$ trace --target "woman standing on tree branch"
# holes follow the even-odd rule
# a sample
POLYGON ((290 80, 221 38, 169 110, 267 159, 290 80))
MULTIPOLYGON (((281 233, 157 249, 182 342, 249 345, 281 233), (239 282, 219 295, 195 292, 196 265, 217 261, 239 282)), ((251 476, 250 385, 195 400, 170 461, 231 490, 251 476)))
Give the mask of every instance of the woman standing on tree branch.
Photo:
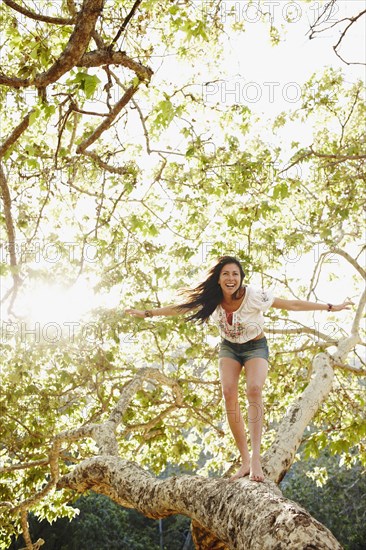
POLYGON ((189 320, 204 322, 211 316, 217 324, 222 338, 219 354, 219 369, 222 388, 229 425, 240 453, 242 461, 240 468, 230 480, 234 480, 249 474, 251 480, 260 482, 264 480, 260 456, 260 452, 263 416, 262 390, 266 379, 268 368, 268 346, 263 331, 264 322, 263 313, 271 307, 287 310, 300 311, 311 311, 315 310, 338 311, 345 309, 353 302, 347 301, 339 305, 323 304, 306 301, 275 298, 270 290, 259 290, 249 285, 243 285, 245 273, 240 263, 235 257, 223 256, 210 271, 208 277, 194 289, 187 292, 188 300, 182 304, 149 310, 125 309, 126 313, 137 317, 170 316, 178 315, 188 311, 195 312, 188 317, 189 320), (248 420, 252 452, 250 456, 244 423, 238 400, 238 386, 240 374, 244 365, 246 376, 246 392, 248 400, 248 420))

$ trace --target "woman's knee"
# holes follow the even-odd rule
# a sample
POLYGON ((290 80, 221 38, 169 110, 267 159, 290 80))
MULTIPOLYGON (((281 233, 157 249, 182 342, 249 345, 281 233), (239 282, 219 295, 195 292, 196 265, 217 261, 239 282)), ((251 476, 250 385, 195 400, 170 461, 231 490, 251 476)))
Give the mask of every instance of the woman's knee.
POLYGON ((247 397, 251 400, 254 400, 261 397, 262 393, 262 386, 259 384, 251 383, 247 385, 246 390, 247 397))
POLYGON ((222 391, 225 402, 228 403, 236 402, 238 399, 238 390, 237 386, 231 385, 225 385, 222 387, 222 391))

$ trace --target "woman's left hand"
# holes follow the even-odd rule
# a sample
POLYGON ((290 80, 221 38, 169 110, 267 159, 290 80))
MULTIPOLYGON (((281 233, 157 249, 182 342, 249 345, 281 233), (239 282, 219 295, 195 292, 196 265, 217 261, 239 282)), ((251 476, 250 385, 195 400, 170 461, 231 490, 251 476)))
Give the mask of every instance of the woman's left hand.
POLYGON ((351 309, 349 306, 355 305, 353 304, 355 303, 350 300, 347 300, 342 303, 343 304, 336 305, 332 305, 332 307, 331 311, 340 311, 344 309, 351 309))

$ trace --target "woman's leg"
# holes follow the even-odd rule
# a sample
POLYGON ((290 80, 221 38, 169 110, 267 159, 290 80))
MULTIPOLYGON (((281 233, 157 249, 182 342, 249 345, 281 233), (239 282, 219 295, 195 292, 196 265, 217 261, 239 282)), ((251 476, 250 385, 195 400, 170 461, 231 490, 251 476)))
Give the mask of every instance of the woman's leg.
POLYGON ((250 457, 248 447, 243 418, 240 409, 238 399, 238 384, 240 375, 242 368, 239 362, 234 359, 222 357, 219 363, 220 377, 225 404, 228 422, 241 456, 242 464, 238 472, 230 478, 233 480, 249 474, 250 468, 250 457))
POLYGON ((253 358, 245 362, 246 378, 246 390, 248 401, 248 421, 251 440, 252 455, 250 462, 250 479, 257 481, 263 481, 264 477, 261 465, 260 452, 263 419, 264 409, 263 410, 262 391, 266 378, 268 369, 268 363, 266 359, 260 358, 253 358))

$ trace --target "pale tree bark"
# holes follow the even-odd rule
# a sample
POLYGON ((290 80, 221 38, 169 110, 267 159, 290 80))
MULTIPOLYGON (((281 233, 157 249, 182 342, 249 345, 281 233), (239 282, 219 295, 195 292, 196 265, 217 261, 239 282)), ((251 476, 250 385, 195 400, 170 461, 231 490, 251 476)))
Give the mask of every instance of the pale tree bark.
POLYGON ((203 478, 196 476, 181 476, 160 480, 153 477, 134 463, 125 461, 118 457, 100 456, 88 460, 75 467, 72 473, 62 478, 57 487, 73 489, 81 493, 90 489, 108 496, 125 507, 131 507, 151 518, 160 518, 179 513, 190 517, 209 532, 214 533, 213 542, 217 539, 229 548, 240 550, 247 548, 262 550, 278 548, 308 549, 313 548, 334 550, 342 548, 330 532, 294 502, 289 501, 282 496, 274 483, 268 482, 261 484, 249 481, 248 477, 234 483, 224 478, 203 478))

